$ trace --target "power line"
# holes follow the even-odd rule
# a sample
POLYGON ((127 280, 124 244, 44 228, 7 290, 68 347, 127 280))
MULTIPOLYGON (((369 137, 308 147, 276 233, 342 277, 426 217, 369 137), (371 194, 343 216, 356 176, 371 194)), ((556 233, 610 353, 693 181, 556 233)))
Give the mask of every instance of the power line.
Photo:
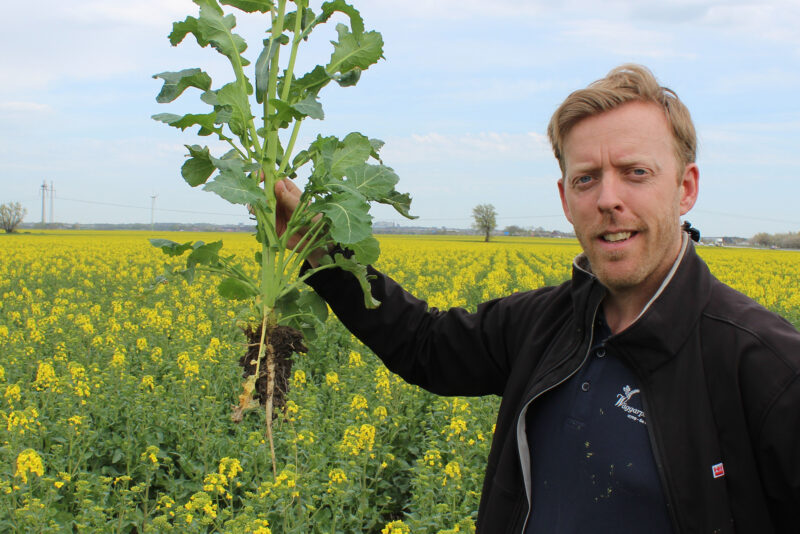
MULTIPOLYGON (((58 199, 63 200, 89 204, 136 209, 147 210, 151 210, 151 207, 129 205, 123 204, 105 202, 88 200, 67 198, 59 196, 58 199)), ((245 214, 234 215, 230 213, 226 213, 203 211, 197 211, 173 209, 159 208, 158 211, 206 215, 219 215, 233 217, 240 217, 245 214)))
POLYGON ((762 221, 783 223, 788 224, 800 225, 800 222, 796 221, 791 221, 780 219, 771 218, 763 217, 758 217, 743 215, 740 213, 729 213, 712 211, 699 209, 695 209, 694 212, 730 217, 734 217, 738 219, 746 219, 762 221))

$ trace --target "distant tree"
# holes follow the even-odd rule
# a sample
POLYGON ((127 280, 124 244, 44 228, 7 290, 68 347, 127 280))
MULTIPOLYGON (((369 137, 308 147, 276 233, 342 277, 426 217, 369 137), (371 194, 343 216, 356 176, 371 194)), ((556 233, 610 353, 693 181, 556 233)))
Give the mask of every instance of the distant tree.
POLYGON ((764 232, 762 232, 755 235, 751 240, 755 244, 760 246, 769 247, 775 245, 775 240, 773 236, 764 232))
POLYGON ((27 212, 27 210, 18 202, 14 203, 8 203, 0 205, 0 223, 5 231, 7 233, 13 233, 22 221, 27 212))
POLYGON ((493 204, 481 204, 473 208, 474 227, 479 231, 484 234, 485 238, 484 241, 488 243, 492 231, 496 228, 496 218, 497 214, 493 204))
POLYGON ((509 235, 513 236, 524 235, 528 235, 529 231, 521 227, 515 225, 512 225, 505 227, 504 232, 509 235))

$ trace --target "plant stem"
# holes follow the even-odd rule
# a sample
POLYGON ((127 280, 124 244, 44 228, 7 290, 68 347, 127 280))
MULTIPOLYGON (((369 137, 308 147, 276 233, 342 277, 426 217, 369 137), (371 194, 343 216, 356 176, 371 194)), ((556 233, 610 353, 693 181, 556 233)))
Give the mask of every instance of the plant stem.
POLYGON ((299 131, 303 118, 296 120, 292 130, 289 142, 284 152, 283 158, 280 166, 277 172, 278 177, 282 177, 288 165, 299 131))

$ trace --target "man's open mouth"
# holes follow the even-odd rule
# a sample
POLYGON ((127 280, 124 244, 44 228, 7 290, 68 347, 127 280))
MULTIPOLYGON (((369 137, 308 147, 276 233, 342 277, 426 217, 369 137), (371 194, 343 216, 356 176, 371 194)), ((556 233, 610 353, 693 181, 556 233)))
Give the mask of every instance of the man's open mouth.
POLYGON ((613 243, 623 241, 629 239, 635 233, 630 231, 623 231, 625 232, 620 232, 604 234, 601 237, 604 241, 613 243))

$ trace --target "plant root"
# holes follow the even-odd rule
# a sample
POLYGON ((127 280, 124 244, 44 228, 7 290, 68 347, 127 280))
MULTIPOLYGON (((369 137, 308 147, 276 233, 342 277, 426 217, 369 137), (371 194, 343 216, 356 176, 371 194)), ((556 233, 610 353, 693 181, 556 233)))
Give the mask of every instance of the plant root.
MULTIPOLYGON (((265 346, 261 359, 260 365, 257 365, 261 339, 261 326, 255 329, 251 328, 244 329, 248 342, 247 352, 239 359, 239 365, 243 367, 243 376, 245 380, 245 390, 240 397, 239 405, 233 408, 233 421, 240 422, 245 411, 261 406, 267 407, 270 400, 274 409, 281 409, 285 407, 292 367, 292 354, 296 352, 306 353, 308 349, 303 342, 303 336, 298 330, 285 326, 275 326, 268 329, 264 340, 265 346), (252 378, 258 366, 259 374, 252 385, 252 378), (274 381, 270 371, 270 367, 274 367, 274 381), (249 382, 252 388, 246 387, 249 382)), ((278 417, 272 412, 271 419, 278 417)))

